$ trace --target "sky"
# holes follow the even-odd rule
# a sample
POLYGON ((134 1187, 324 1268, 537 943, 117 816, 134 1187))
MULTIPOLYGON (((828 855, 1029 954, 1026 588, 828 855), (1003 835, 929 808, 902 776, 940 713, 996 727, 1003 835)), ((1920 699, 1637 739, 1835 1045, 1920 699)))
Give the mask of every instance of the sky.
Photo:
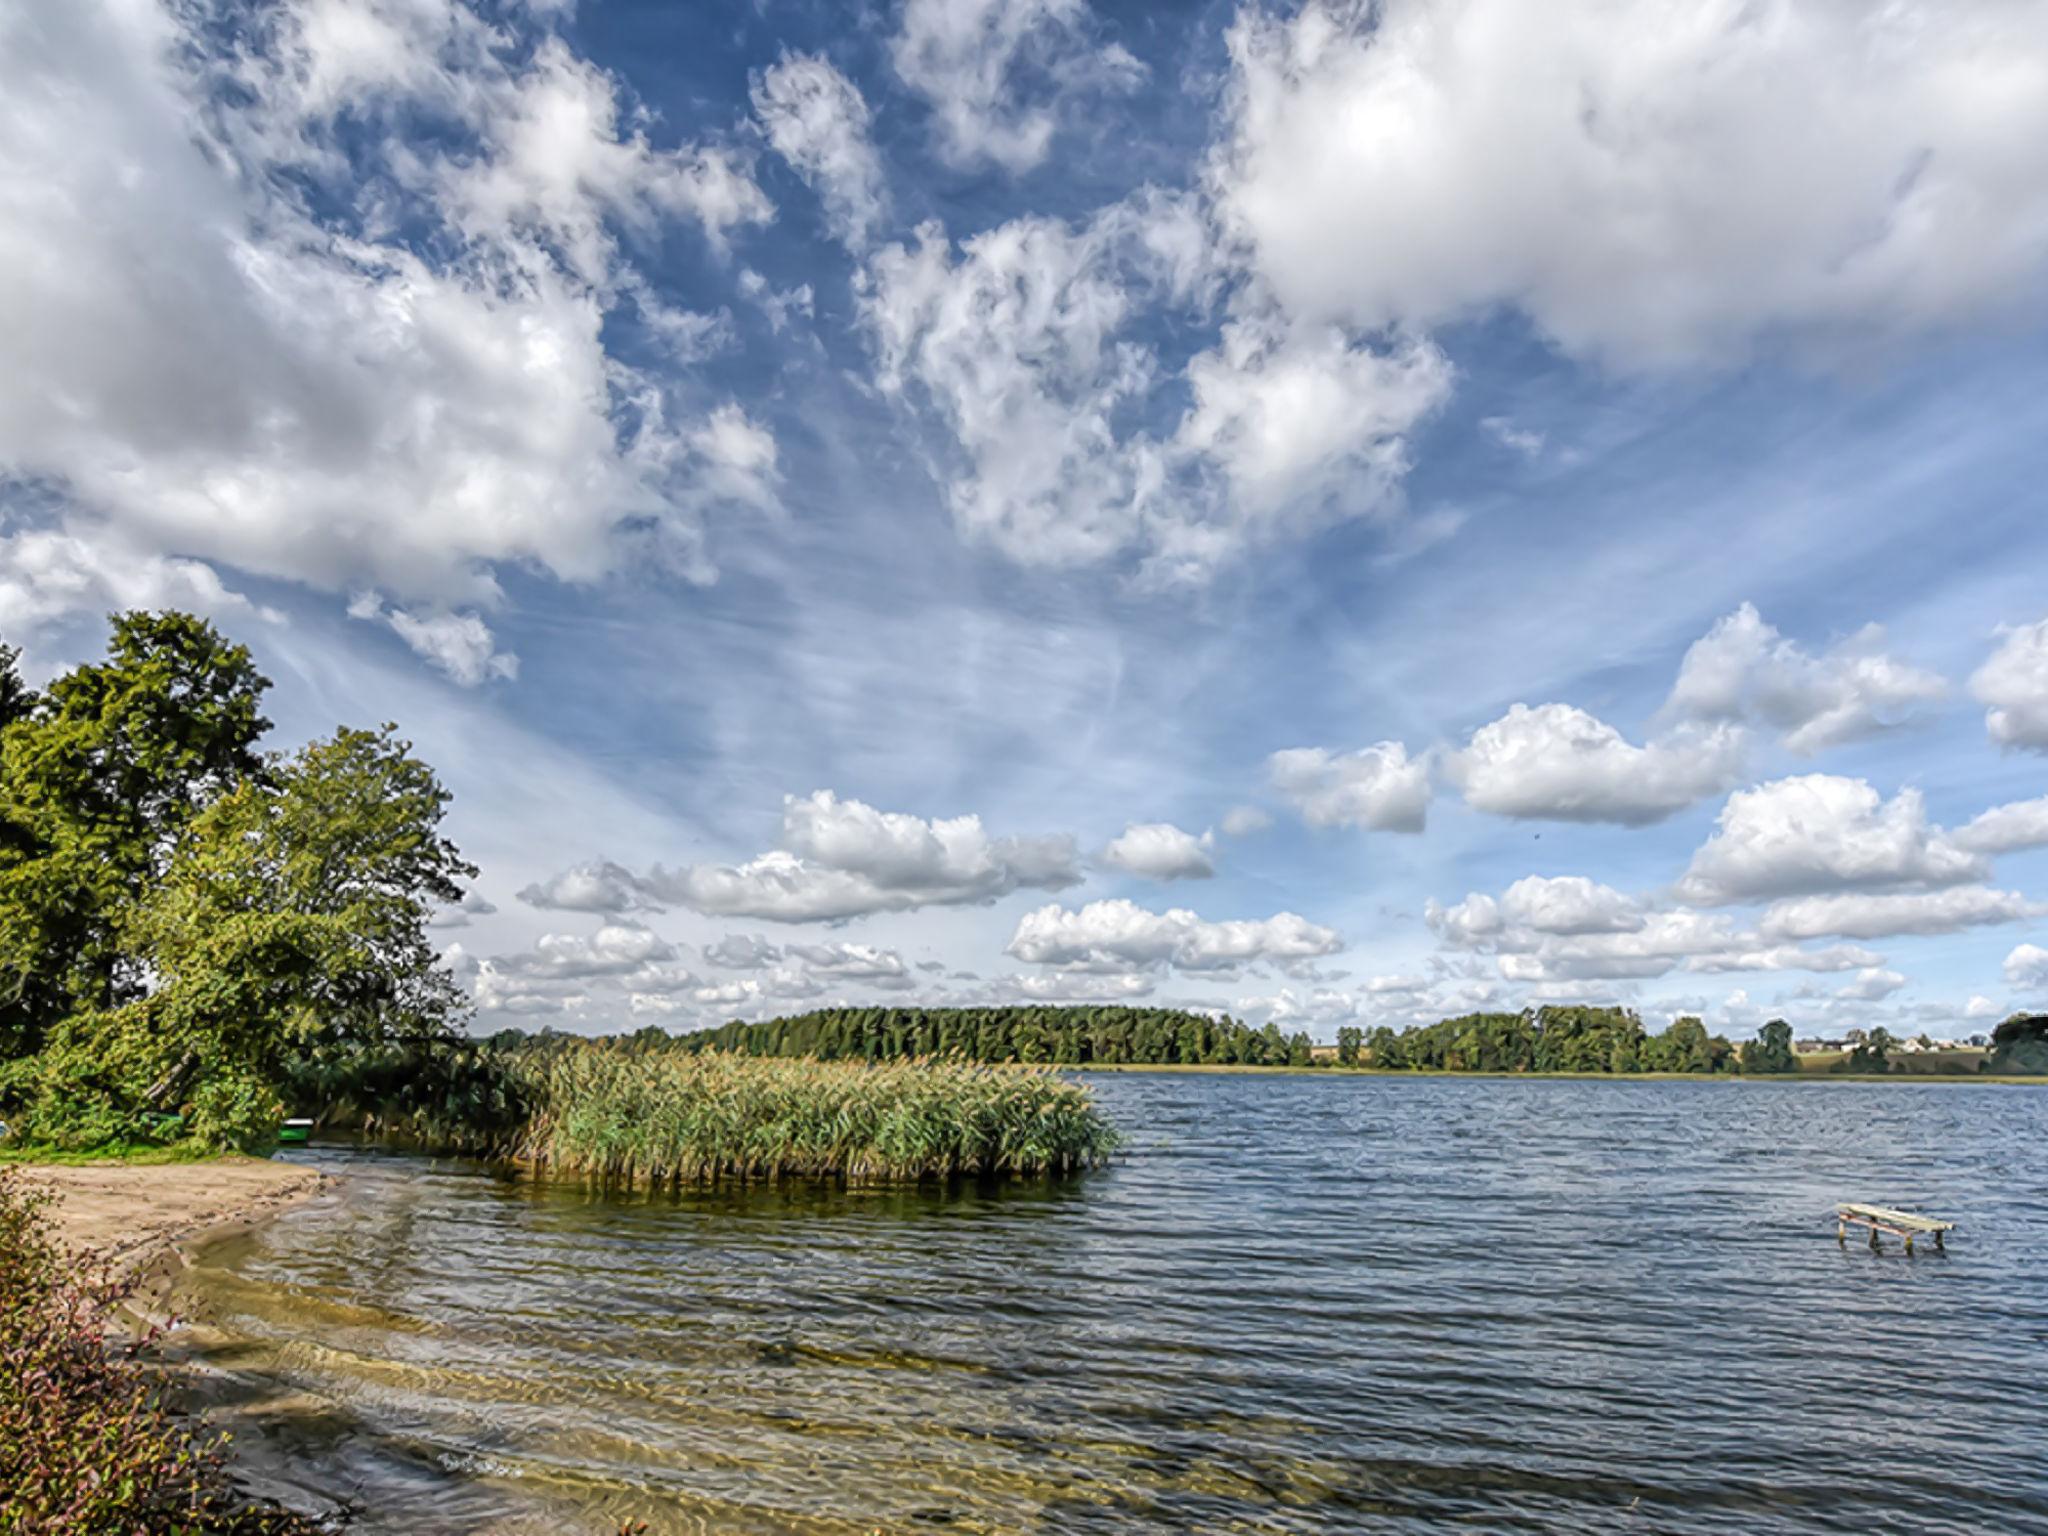
POLYGON ((114 609, 199 610, 257 653, 280 746, 392 720, 454 792, 448 827, 481 873, 435 929, 476 1004, 475 1028, 682 1029, 827 1005, 1122 1001, 1204 1007, 1314 1035, 1554 1002, 1617 1003, 1746 1038, 1764 1021, 1964 1038, 2048 992, 2048 0, 1381 1, 885 0, 21 0, 0 9, 0 630, 37 680, 98 652, 114 609))

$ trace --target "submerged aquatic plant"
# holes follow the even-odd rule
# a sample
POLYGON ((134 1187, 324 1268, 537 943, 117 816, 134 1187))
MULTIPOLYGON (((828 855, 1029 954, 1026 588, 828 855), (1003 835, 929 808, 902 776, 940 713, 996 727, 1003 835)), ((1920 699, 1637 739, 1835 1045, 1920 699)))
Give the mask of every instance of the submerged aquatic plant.
POLYGON ((1102 1163, 1118 1142, 1087 1089, 1044 1069, 935 1060, 874 1063, 673 1052, 633 1054, 596 1046, 578 1046, 527 1055, 517 1063, 534 1111, 510 1151, 521 1160, 624 1185, 819 1176, 866 1180, 1067 1173, 1102 1163))

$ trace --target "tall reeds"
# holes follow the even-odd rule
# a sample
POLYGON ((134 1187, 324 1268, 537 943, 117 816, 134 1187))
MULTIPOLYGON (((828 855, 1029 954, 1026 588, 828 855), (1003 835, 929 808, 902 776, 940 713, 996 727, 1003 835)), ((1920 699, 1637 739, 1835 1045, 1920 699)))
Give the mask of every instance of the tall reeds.
POLYGON ((591 1045, 534 1053, 516 1064, 533 1111, 511 1150, 522 1161, 623 1186, 831 1175, 856 1180, 1066 1173, 1105 1161, 1118 1140, 1086 1089, 1043 1069, 931 1060, 867 1063, 674 1052, 631 1054, 591 1045))

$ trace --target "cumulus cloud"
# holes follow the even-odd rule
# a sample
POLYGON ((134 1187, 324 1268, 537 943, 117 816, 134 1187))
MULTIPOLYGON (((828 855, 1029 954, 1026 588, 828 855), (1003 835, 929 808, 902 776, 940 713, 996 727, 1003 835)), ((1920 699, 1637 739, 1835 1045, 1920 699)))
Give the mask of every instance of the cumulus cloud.
POLYGON ((1406 436, 1447 394, 1449 370, 1440 353, 1422 341, 1348 338, 1327 327, 1303 330, 1254 305, 1224 326, 1220 343, 1187 365, 1188 404, 1173 432, 1160 436, 1149 423, 1168 410, 1163 387, 1172 380, 1134 324, 1154 300, 1191 300, 1212 286, 1217 272, 1208 229, 1188 199, 1147 190, 1076 225, 1037 216, 1014 219, 953 246, 937 222, 921 225, 913 242, 881 247, 856 281, 884 395, 930 409, 953 446, 937 464, 956 526, 1023 564, 1064 567, 1134 556, 1142 579, 1156 585, 1202 582, 1247 547, 1349 518, 1392 516, 1407 463, 1406 436))
POLYGON ((912 981, 908 965, 897 951, 864 944, 836 943, 817 945, 791 945, 789 951, 792 957, 802 960, 813 974, 834 979, 863 981, 873 985, 909 986, 912 981))
POLYGON ((1019 888, 1059 889, 1082 880, 1079 854, 1072 836, 990 838, 976 815, 935 819, 888 812, 822 790, 805 797, 785 797, 780 846, 736 865, 705 864, 635 873, 609 862, 580 866, 519 893, 532 905, 618 911, 673 902, 710 915, 782 922, 839 921, 884 911, 988 902, 1019 888))
POLYGON ((1406 338, 1391 347, 1374 347, 1355 340, 1336 326, 1296 327, 1271 310, 1234 319, 1223 327, 1220 345, 1191 359, 1186 376, 1194 401, 1175 438, 1177 448, 1201 458, 1222 478, 1229 502, 1253 517, 1315 523, 1334 498, 1380 511, 1392 510, 1409 465, 1408 434, 1449 397, 1454 370, 1445 354, 1426 339, 1406 338))
POLYGON ((784 954, 779 947, 757 936, 728 934, 715 944, 703 946, 702 953, 707 963, 721 968, 745 970, 764 969, 780 963, 784 954))
POLYGON ((1237 805, 1226 811, 1219 824, 1221 832, 1226 836, 1237 837, 1247 836, 1266 829, 1272 825, 1272 817, 1263 808, 1252 805, 1237 805))
POLYGON ((1981 880, 1989 869, 1982 857, 1957 846, 1941 829, 1929 825, 1919 790, 1905 788, 1887 803, 1867 781, 1813 773, 1774 781, 1732 795, 1720 814, 1715 834, 1697 851, 1676 890, 1683 901, 1710 906, 1844 890, 1931 889, 1981 880))
POLYGON ((2031 943, 2022 943, 2009 952, 2003 964, 2003 974, 2009 985, 2029 990, 2048 989, 2048 950, 2031 943))
POLYGON ((1514 818, 1645 825, 1661 820, 1705 797, 1726 790, 1742 770, 1745 740, 1739 728, 1727 725, 1683 728, 1640 747, 1627 741, 1618 730, 1577 707, 1555 703, 1532 707, 1518 703, 1499 719, 1478 729, 1464 748, 1445 756, 1446 772, 1473 808, 1514 818))
POLYGON ((275 623, 283 617, 228 589, 211 566, 196 560, 168 558, 145 552, 102 530, 90 538, 56 527, 0 535, 0 631, 20 638, 75 614, 118 609, 177 608, 213 616, 258 613, 275 623))
POLYGON ((1964 321, 2034 297, 2045 262, 2039 231, 2048 225, 2048 29, 2033 9, 1993 3, 1876 6, 1799 2, 1761 7, 1629 8, 1588 0, 1532 7, 1515 0, 1313 0, 1287 14, 1246 6, 1229 34, 1228 121, 1207 173, 1220 215, 1257 276, 1296 317, 1368 327, 1435 324, 1511 305, 1570 353, 1632 368, 1728 361, 1775 340, 1825 347, 1964 321))
POLYGON ((517 900, 541 909, 617 914, 653 908, 635 876, 626 868, 606 860, 597 860, 571 867, 544 880, 527 885, 517 893, 517 900))
POLYGON ((1897 971, 1874 967, 1862 970, 1853 981, 1835 992, 1836 997, 1844 1000, 1870 1002, 1881 1001, 1907 986, 1907 978, 1897 971))
POLYGON ((1720 915, 1651 909, 1638 899, 1584 877, 1529 877, 1518 880, 1498 898, 1475 892, 1452 906, 1426 903, 1425 920, 1446 948, 1493 955, 1501 975, 1508 980, 1533 984, 1654 978, 1678 970, 1696 973, 1799 970, 1837 972, 1877 965, 1882 957, 1854 945, 1809 950, 1783 941, 1784 935, 1747 929, 1720 915))
POLYGON ((1132 824, 1108 844, 1103 853, 1104 862, 1124 872, 1157 881, 1210 878, 1216 873, 1211 853, 1213 839, 1208 833, 1198 837, 1170 823, 1132 824))
POLYGON ((993 162, 1014 173, 1029 170, 1045 160, 1066 102, 1087 89, 1125 89, 1143 77, 1143 66, 1119 45, 1099 43, 1084 0, 905 0, 898 31, 891 42, 891 58, 902 81, 931 105, 938 150, 952 164, 966 168, 993 162))
POLYGON ((2010 803, 1987 810, 1950 835, 1957 846, 1975 853, 1995 855, 2048 845, 2048 796, 2031 800, 2010 803))
POLYGON ((675 946, 644 927, 629 921, 606 922, 591 936, 554 933, 540 935, 529 949, 492 956, 464 967, 463 978, 471 983, 479 1009, 487 1013, 546 1015, 598 1008, 597 1022, 617 1022, 606 1017, 607 1010, 633 1011, 635 1000, 686 993, 698 981, 678 963, 675 946))
POLYGON ((1431 790, 1427 757, 1410 758, 1402 742, 1386 741, 1350 753, 1334 754, 1322 748, 1296 748, 1274 753, 1267 762, 1270 781, 1312 826, 1351 826, 1379 830, 1418 832, 1424 829, 1431 790))
POLYGON ((438 611, 416 613, 398 608, 386 608, 375 593, 365 593, 350 600, 348 615, 360 620, 385 622, 414 652, 464 687, 476 687, 488 680, 517 678, 518 656, 497 650, 494 634, 477 613, 438 611))
POLYGON ((2033 624, 2008 628, 1997 650, 1970 678, 1971 693, 1987 707, 1986 728, 1992 739, 2003 746, 2048 752, 2048 618, 2033 624))
POLYGON ((886 196, 881 164, 870 139, 870 109, 856 86, 821 56, 785 54, 778 63, 755 78, 751 91, 754 110, 772 147, 821 196, 830 226, 841 241, 854 250, 862 249, 885 212, 886 196))
POLYGON ((1076 971, 1119 972, 1158 966, 1190 971, 1227 970, 1259 962, 1294 964, 1334 953, 1343 946, 1335 931, 1286 912, 1261 920, 1206 921, 1185 908, 1156 913, 1123 899, 1096 901, 1073 911, 1052 903, 1022 916, 1005 952, 1028 963, 1076 971))
POLYGON ((9 368, 0 371, 0 470, 51 485, 70 505, 69 536, 168 560, 158 575, 208 586, 197 560, 337 591, 375 585, 410 603, 494 602, 493 563, 515 561, 566 579, 590 579, 633 557, 702 580, 710 575, 705 514, 737 489, 759 492, 759 443, 706 425, 670 387, 606 350, 607 314, 637 284, 615 232, 690 223, 716 244, 772 213, 739 156, 716 144, 657 145, 613 81, 545 27, 488 23, 460 0, 374 7, 282 6, 233 29, 211 26, 195 8, 84 1, 12 10, 0 24, 0 185, 0 332, 8 336, 9 368))
POLYGON ((1908 935, 1952 934, 1968 927, 2020 921, 2043 910, 2019 894, 1975 885, 1920 892, 1856 893, 1801 897, 1773 903, 1758 924, 1763 934, 1794 939, 1839 936, 1864 939, 1908 935))
POLYGON ((1689 648, 1665 710, 1676 717, 1713 721, 1757 721, 1783 732, 1786 746, 1803 756, 1900 726, 1947 695, 1945 680, 1886 654, 1882 627, 1872 624, 1816 657, 1780 633, 1746 602, 1689 648))

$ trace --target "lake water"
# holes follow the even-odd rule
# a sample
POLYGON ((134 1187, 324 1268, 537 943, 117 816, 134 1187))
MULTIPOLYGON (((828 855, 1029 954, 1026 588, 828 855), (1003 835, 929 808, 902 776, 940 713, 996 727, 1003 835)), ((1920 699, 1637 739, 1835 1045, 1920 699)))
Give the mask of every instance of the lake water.
POLYGON ((1552 1081, 1133 1074, 1088 1079, 1132 1143, 1112 1170, 1055 1187, 870 1192, 811 1189, 624 1199, 505 1179, 469 1165, 315 1148, 298 1156, 348 1173, 345 1188, 211 1254, 196 1275, 227 1387, 271 1421, 255 1447, 306 1486, 360 1488, 374 1531, 613 1531, 629 1515, 664 1533, 988 1532, 1813 1531, 2048 1532, 2048 1090, 1987 1085, 1552 1081), (1830 1207, 1839 1198, 1924 1208, 1961 1224, 1946 1254, 1837 1245, 1830 1207))

